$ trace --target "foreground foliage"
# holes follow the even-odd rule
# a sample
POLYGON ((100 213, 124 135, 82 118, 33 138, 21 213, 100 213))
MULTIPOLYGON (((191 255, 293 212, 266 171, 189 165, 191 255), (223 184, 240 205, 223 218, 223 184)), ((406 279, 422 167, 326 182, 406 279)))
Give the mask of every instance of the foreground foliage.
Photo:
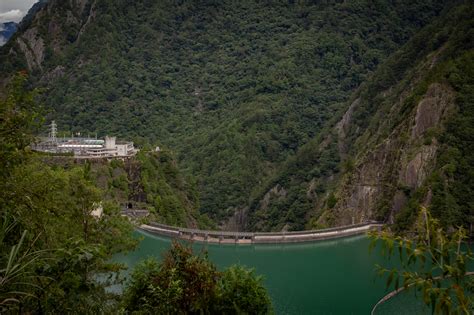
MULTIPOLYGON (((136 245, 136 240, 132 238, 133 227, 128 220, 120 216, 120 209, 112 202, 110 189, 102 190, 97 187, 99 171, 88 163, 78 166, 73 163, 64 165, 56 164, 49 166, 27 148, 34 139, 33 134, 39 116, 33 114, 37 108, 34 93, 25 89, 25 75, 20 75, 14 79, 6 97, 0 101, 0 314, 116 314, 122 304, 125 310, 143 314, 156 313, 196 312, 219 313, 266 313, 270 311, 270 300, 258 277, 246 269, 235 266, 221 274, 206 258, 194 256, 188 248, 175 245, 168 254, 163 264, 159 265, 154 261, 145 261, 134 273, 131 287, 127 289, 125 297, 106 289, 109 285, 122 283, 119 274, 122 266, 110 262, 113 254, 130 250, 136 245), (101 205, 104 213, 99 217, 91 215, 101 205)), ((160 178, 162 185, 168 185, 167 179, 177 179, 164 189, 182 184, 170 164, 159 170, 147 164, 157 160, 147 159, 141 155, 145 192, 163 195, 152 179, 160 178)), ((121 189, 123 180, 112 186, 121 189)))
POLYGON ((217 271, 216 267, 204 256, 194 256, 191 248, 175 242, 172 247, 166 254, 162 263, 158 263, 155 259, 148 259, 137 266, 132 275, 130 285, 126 288, 123 304, 125 313, 130 314, 266 314, 272 312, 271 302, 267 292, 263 286, 261 277, 256 277, 253 271, 237 266, 231 267, 222 272, 217 271))
POLYGON ((371 235, 373 239, 372 247, 381 241, 386 256, 398 256, 402 267, 389 269, 376 265, 380 275, 388 275, 387 282, 387 287, 395 286, 395 290, 383 298, 373 309, 373 313, 378 305, 391 298, 403 290, 414 289, 422 293, 423 302, 431 307, 433 313, 454 314, 472 314, 473 309, 472 290, 472 281, 470 277, 474 273, 467 271, 468 264, 473 262, 474 257, 465 243, 467 239, 467 231, 461 227, 451 233, 447 233, 440 225, 439 221, 433 218, 427 208, 422 208, 418 218, 415 233, 410 238, 399 236, 394 236, 388 232, 376 233, 371 235))
POLYGON ((36 93, 24 90, 25 75, 21 74, 12 81, 6 97, 0 100, 0 160, 0 313, 104 313, 112 309, 117 297, 105 291, 106 285, 115 281, 114 272, 121 267, 107 262, 114 253, 132 248, 136 242, 131 237, 132 226, 119 213, 117 208, 104 204, 104 213, 99 219, 90 213, 100 205, 102 193, 91 179, 89 165, 72 167, 68 169, 48 166, 38 161, 27 146, 34 140, 33 133, 40 120, 37 113, 36 93), (96 281, 101 272, 110 275, 101 284, 96 281))

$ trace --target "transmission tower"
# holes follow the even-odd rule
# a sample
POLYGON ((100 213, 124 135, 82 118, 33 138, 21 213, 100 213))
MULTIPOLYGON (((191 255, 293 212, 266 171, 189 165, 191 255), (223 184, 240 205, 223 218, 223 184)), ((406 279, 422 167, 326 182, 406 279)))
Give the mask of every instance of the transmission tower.
POLYGON ((57 128, 57 126, 54 120, 53 120, 50 126, 51 128, 50 134, 51 138, 52 143, 53 142, 56 142, 57 128))

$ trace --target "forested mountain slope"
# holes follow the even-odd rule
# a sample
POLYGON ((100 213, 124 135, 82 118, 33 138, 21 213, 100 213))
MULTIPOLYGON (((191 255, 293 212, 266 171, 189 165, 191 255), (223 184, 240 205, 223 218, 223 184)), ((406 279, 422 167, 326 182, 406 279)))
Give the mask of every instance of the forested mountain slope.
POLYGON ((206 215, 200 215, 198 209, 198 195, 194 184, 188 183, 177 167, 176 162, 171 153, 165 150, 155 152, 142 149, 135 157, 124 160, 92 160, 76 160, 69 156, 51 156, 47 154, 39 154, 37 159, 47 165, 65 169, 70 169, 82 165, 89 167, 91 178, 98 188, 102 190, 104 203, 109 203, 121 209, 128 208, 132 210, 141 209, 148 209, 150 213, 146 220, 156 221, 175 226, 209 229, 214 226, 206 215))
POLYGON ((470 225, 473 219, 473 211, 474 119, 474 5, 466 3, 455 8, 419 32, 404 46, 379 67, 375 74, 354 93, 347 105, 347 110, 334 117, 332 126, 302 148, 294 158, 290 159, 279 175, 269 182, 252 204, 247 226, 251 229, 309 228, 349 224, 369 219, 374 219, 396 224, 399 229, 409 228, 413 222, 420 205, 430 206, 432 212, 445 226, 470 225), (286 215, 282 216, 282 209, 287 209, 286 215))
MULTIPOLYGON (((433 0, 419 1, 258 1, 174 1, 50 0, 0 51, 0 70, 3 81, 18 70, 27 69, 31 74, 31 85, 45 88, 45 103, 50 112, 49 117, 72 131, 87 131, 132 138, 139 143, 149 142, 163 145, 176 151, 181 169, 197 179, 201 211, 223 223, 236 213, 242 214, 237 227, 242 227, 245 222, 253 229, 301 229, 312 216, 320 218, 331 183, 335 183, 341 160, 357 152, 352 141, 365 130, 374 111, 358 111, 365 122, 360 126, 350 122, 343 128, 352 128, 340 143, 340 147, 326 136, 337 114, 344 111, 352 94, 388 56, 396 51, 424 26, 456 4, 452 1, 433 0), (320 148, 321 154, 314 157, 314 148, 320 148), (298 165, 302 159, 309 165, 298 165)), ((342 191, 331 195, 337 209, 345 207, 338 198, 342 191)), ((330 220, 327 214, 319 220, 320 225, 346 221, 330 220)), ((377 86, 373 95, 381 95, 377 86)), ((347 218, 342 209, 339 218, 347 218)), ((385 89, 396 83, 389 82, 385 89)))

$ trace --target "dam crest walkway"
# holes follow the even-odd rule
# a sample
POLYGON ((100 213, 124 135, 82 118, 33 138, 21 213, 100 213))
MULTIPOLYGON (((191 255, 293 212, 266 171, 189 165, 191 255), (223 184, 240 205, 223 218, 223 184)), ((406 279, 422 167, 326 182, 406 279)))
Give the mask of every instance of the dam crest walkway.
POLYGON ((268 244, 293 243, 313 241, 331 239, 363 234, 371 230, 380 230, 383 226, 381 222, 371 221, 363 223, 357 224, 325 229, 301 231, 275 232, 242 232, 220 231, 205 230, 182 228, 156 223, 141 224, 138 229, 157 235, 170 237, 172 238, 205 243, 226 244, 268 244))

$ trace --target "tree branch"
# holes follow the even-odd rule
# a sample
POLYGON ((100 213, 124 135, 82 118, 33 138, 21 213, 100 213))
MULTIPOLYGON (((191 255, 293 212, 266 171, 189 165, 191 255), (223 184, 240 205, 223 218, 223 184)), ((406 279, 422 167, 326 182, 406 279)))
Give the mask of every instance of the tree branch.
MULTIPOLYGON (((412 283, 405 287, 401 287, 396 290, 392 291, 386 295, 376 303, 371 312, 371 315, 374 315, 375 313, 376 308, 381 304, 392 298, 397 295, 401 292, 410 287, 416 284, 414 283, 412 283)), ((466 272, 464 276, 470 276, 474 275, 474 272, 466 272)), ((437 276, 439 277, 434 277, 433 280, 437 280, 442 278, 442 276, 437 276)), ((448 278, 452 276, 449 276, 445 278, 448 278)))

